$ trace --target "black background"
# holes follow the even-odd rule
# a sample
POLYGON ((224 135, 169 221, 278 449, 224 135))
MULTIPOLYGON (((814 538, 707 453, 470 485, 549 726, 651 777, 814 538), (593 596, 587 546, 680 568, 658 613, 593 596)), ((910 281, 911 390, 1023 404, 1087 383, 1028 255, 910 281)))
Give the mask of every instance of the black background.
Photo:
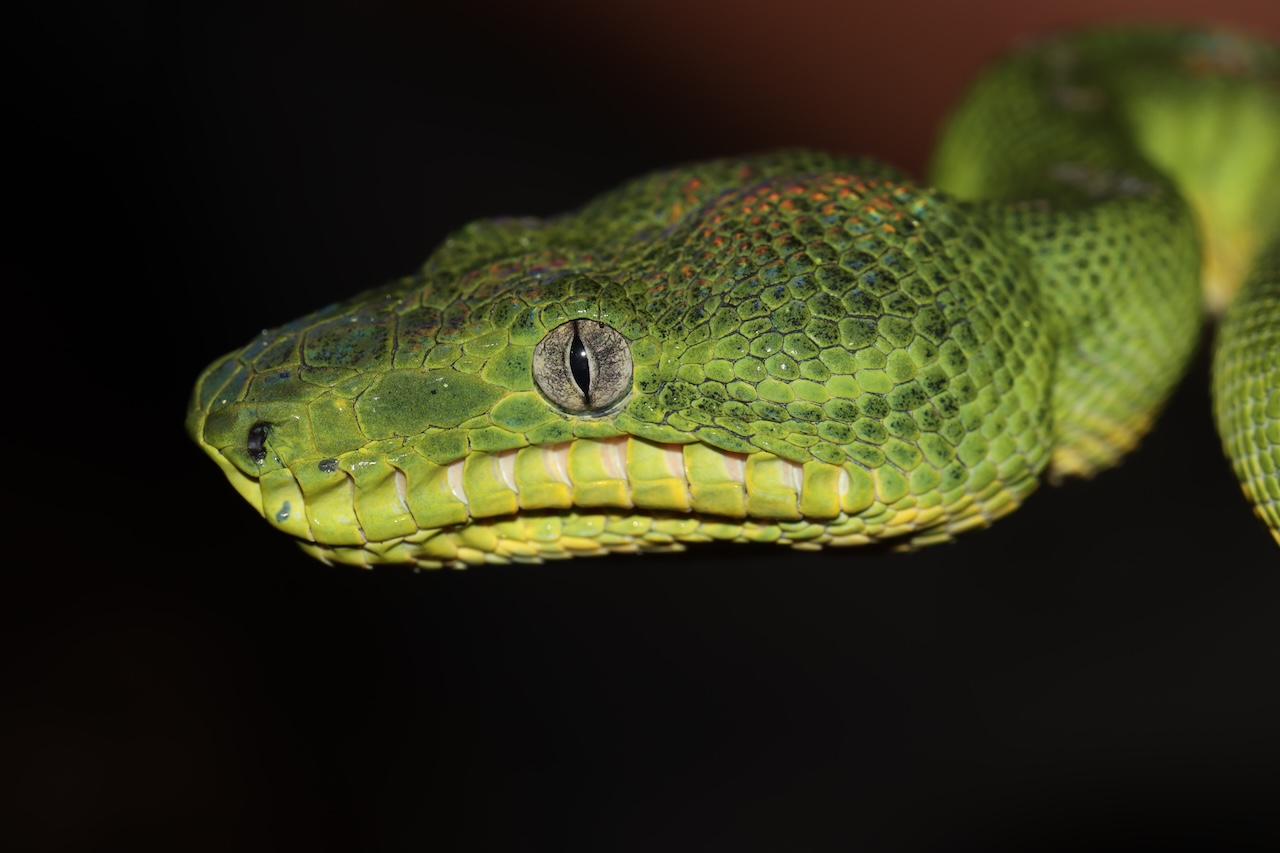
MULTIPOLYGON (((1203 355, 1154 432, 1123 466, 1092 481, 1045 490, 992 530, 913 555, 702 546, 681 554, 426 573, 323 567, 258 519, 181 431, 186 394, 200 368, 264 328, 414 268, 448 231, 479 215, 557 213, 634 174, 684 160, 797 143, 879 154, 918 172, 941 107, 995 47, 1047 22, 999 18, 980 3, 969 24, 985 38, 966 42, 944 20, 920 25, 951 52, 893 53, 894 28, 918 15, 898 9, 848 35, 857 95, 805 128, 804 96, 842 82, 818 77, 804 58, 832 42, 820 20, 791 20, 817 41, 743 42, 742 21, 662 3, 592 17, 588 4, 476 4, 443 12, 408 3, 274 2, 195 5, 130 2, 50 9, 5 34, 10 74, 11 208, 22 215, 4 269, 17 297, 8 320, 15 341, 8 390, 10 560, 6 572, 0 761, 12 782, 15 836, 35 849, 338 850, 577 848, 603 850, 1021 849, 1035 845, 1249 845, 1280 841, 1274 817, 1280 749, 1280 567, 1274 544, 1246 508, 1213 436, 1203 355), (681 59, 709 54, 742 74, 688 71, 681 59), (671 38, 651 42, 655 15, 669 15, 671 38), (921 91, 901 99, 874 94, 897 85, 921 91)), ((1239 22, 1276 26, 1246 5, 1239 22)), ((1047 24, 1088 19, 1088 4, 1047 24)))

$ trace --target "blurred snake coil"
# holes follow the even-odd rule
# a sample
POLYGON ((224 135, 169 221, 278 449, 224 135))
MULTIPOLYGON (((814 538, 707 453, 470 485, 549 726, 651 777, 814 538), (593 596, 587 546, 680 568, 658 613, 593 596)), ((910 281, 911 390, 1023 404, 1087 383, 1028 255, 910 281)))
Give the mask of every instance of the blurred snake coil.
POLYGON ((795 151, 700 163, 640 177, 560 217, 478 220, 446 238, 418 273, 270 330, 209 366, 196 383, 186 428, 254 509, 324 562, 450 567, 680 548, 694 542, 778 543, 801 548, 878 543, 907 548, 946 541, 1013 511, 1044 479, 1090 475, 1115 464, 1146 432, 1196 350, 1205 315, 1221 313, 1213 359, 1213 406, 1224 447, 1254 511, 1280 540, 1280 49, 1237 34, 1164 29, 1084 32, 1025 44, 984 74, 952 116, 941 138, 927 187, 876 161, 795 151))

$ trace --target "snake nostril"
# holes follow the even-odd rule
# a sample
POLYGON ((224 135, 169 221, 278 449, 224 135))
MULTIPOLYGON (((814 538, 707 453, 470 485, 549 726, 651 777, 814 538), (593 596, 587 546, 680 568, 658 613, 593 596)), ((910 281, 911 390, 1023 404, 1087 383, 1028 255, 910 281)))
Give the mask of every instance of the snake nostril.
POLYGON ((246 449, 253 462, 260 465, 265 461, 266 453, 264 442, 268 433, 269 425, 265 423, 257 423, 249 430, 246 442, 246 449))

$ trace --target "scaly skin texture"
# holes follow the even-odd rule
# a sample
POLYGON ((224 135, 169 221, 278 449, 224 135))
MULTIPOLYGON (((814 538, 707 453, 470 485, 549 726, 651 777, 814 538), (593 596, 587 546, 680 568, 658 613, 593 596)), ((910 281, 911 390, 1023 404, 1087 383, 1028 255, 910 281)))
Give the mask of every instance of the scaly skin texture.
POLYGON ((1224 445, 1247 496, 1280 545, 1280 242, 1273 242, 1268 252, 1260 258, 1241 295, 1223 320, 1215 353, 1213 382, 1215 414, 1224 445))
MULTIPOLYGON (((432 567, 681 547, 681 543, 716 540, 792 544, 929 544, 988 523, 1017 507, 1046 475, 1088 475, 1117 461, 1147 430, 1196 346, 1204 278, 1210 305, 1224 304, 1243 278, 1249 282, 1222 329, 1215 367, 1215 403, 1225 443, 1248 494, 1273 530, 1280 526, 1280 331, 1280 61, 1274 48, 1226 35, 1172 32, 1080 34, 1023 48, 981 79, 944 134, 929 189, 874 161, 793 152, 705 163, 643 177, 558 218, 480 220, 446 239, 417 274, 274 329, 210 366, 196 383, 187 428, 254 508, 322 560, 367 565, 389 561, 432 567), (591 343, 591 358, 543 351, 538 370, 563 364, 558 393, 535 369, 535 349, 554 329, 577 320, 597 321, 617 332, 619 362, 591 343), (551 398, 581 384, 585 398, 604 393, 593 381, 630 363, 630 379, 596 411, 572 412, 551 398)), ((551 341, 579 341, 566 329, 551 341)))

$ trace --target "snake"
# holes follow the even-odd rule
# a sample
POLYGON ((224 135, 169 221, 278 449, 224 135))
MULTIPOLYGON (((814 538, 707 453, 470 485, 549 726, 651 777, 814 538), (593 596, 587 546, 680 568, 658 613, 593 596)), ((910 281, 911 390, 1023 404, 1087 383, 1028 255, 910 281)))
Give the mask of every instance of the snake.
POLYGON ((324 563, 442 568, 679 549, 698 542, 773 543, 805 550, 853 544, 911 550, 983 528, 1022 505, 1041 483, 1092 475, 1117 464, 1145 435, 1196 352, 1208 317, 1219 318, 1212 354, 1213 408, 1226 456, 1265 530, 1280 542, 1280 54, 1275 44, 1228 31, 1125 27, 1028 39, 984 71, 944 125, 926 183, 874 159, 792 150, 700 162, 639 177, 561 216, 480 219, 447 236, 415 273, 274 328, 211 364, 196 380, 186 430, 254 509, 324 563))

